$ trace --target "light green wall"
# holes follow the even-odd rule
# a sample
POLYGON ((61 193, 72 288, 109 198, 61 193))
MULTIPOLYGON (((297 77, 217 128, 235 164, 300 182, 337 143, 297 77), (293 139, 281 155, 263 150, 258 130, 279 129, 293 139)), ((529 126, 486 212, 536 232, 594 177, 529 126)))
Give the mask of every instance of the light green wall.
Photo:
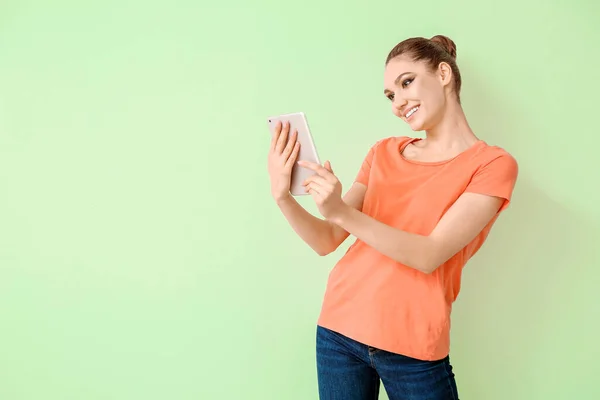
MULTIPOLYGON (((281 112, 306 111, 323 158, 330 160, 347 189, 370 145, 384 136, 411 134, 392 114, 382 94, 382 67, 389 48, 408 36, 446 34, 456 41, 464 80, 463 101, 469 119, 480 138, 508 149, 520 162, 521 173, 512 208, 500 219, 489 240, 465 271, 463 290, 454 311, 452 355, 463 400, 505 400, 598 399, 599 257, 594 247, 600 237, 598 123, 600 8, 595 1, 545 3, 541 1, 462 2, 324 2, 178 1, 2 1, 0 9, 0 399, 8 400, 317 399, 313 334, 327 275, 350 241, 329 257, 319 258, 294 236, 270 200, 266 164, 268 137, 265 116, 281 112)), ((308 198, 301 202, 315 212, 308 198)))

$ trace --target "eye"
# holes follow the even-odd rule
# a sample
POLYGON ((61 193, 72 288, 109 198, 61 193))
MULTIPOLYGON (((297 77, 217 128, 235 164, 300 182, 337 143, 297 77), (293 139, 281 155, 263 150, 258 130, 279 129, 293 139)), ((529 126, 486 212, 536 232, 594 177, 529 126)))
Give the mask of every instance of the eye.
POLYGON ((395 100, 394 99, 394 95, 393 93, 389 93, 386 97, 391 101, 395 100))
POLYGON ((413 78, 408 78, 410 79, 406 79, 401 83, 403 84, 401 84, 403 88, 407 87, 411 82, 412 84, 413 78))

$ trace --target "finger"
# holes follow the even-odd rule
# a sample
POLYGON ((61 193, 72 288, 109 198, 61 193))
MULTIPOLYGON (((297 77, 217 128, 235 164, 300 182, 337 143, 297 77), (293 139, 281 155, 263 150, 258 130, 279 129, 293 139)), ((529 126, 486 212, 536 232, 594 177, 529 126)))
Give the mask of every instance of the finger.
POLYGON ((325 162, 324 167, 326 170, 330 172, 328 179, 332 184, 335 184, 338 179, 337 178, 334 173, 329 160, 325 162))
POLYGON ((322 166, 316 163, 311 162, 302 160, 298 162, 299 165, 314 171, 321 176, 326 177, 331 173, 326 169, 322 166))
POLYGON ((322 201, 322 198, 320 194, 313 189, 308 187, 306 192, 312 196, 313 200, 315 200, 315 202, 319 202, 322 201))
POLYGON ((319 187, 315 185, 311 185, 307 190, 307 191, 311 196, 315 202, 315 203, 320 204, 321 204, 325 201, 326 195, 319 187))
POLYGON ((314 183, 319 185, 323 187, 331 188, 331 183, 324 178, 318 175, 313 175, 305 180, 303 184, 305 186, 309 185, 310 183, 314 183))
POLYGON ((330 161, 326 161, 326 162, 324 166, 325 169, 330 172, 328 179, 331 184, 335 185, 339 180, 335 174, 332 168, 331 163, 330 161))
POLYGON ((317 182, 310 182, 310 183, 306 185, 306 187, 314 190, 320 195, 324 198, 328 196, 332 193, 332 191, 329 185, 325 184, 326 185, 323 185, 317 182))
POLYGON ((287 121, 283 123, 282 129, 277 142, 276 147, 276 152, 281 153, 286 145, 289 132, 289 122, 287 121))
POLYGON ((290 137, 286 145, 282 155, 283 155, 285 160, 287 160, 293 150, 295 145, 297 141, 297 132, 295 129, 290 136, 290 137))
POLYGON ((300 148, 300 142, 296 142, 292 151, 292 152, 286 162, 285 165, 286 170, 291 170, 298 156, 300 148))
POLYGON ((322 195, 323 189, 319 187, 320 186, 313 183, 310 183, 310 184, 306 186, 306 191, 311 194, 314 195, 318 195, 320 198, 322 195))
POLYGON ((270 150, 272 151, 275 150, 276 144, 279 138, 281 131, 281 121, 277 121, 274 127, 274 129, 271 140, 271 146, 270 150))
POLYGON ((329 182, 332 184, 334 184, 338 181, 337 177, 333 174, 333 172, 326 168, 318 164, 304 161, 300 161, 299 164, 308 168, 314 171, 320 176, 324 178, 329 182))

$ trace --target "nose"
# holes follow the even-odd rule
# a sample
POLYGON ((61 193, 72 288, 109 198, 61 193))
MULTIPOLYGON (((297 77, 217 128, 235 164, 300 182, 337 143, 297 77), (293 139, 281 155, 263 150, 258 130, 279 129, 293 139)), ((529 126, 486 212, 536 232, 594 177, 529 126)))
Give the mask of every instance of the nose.
POLYGON ((393 105, 394 109, 398 111, 399 112, 400 111, 406 106, 407 102, 404 98, 401 97, 396 95, 394 98, 393 105))

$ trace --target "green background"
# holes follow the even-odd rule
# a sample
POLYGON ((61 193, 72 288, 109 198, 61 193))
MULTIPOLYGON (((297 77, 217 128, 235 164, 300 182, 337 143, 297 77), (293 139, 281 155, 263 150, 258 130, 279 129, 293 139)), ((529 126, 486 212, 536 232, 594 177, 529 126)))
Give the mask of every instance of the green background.
MULTIPOLYGON (((462 400, 598 399, 599 257, 594 247, 600 238, 598 123, 600 7, 596 1, 565 2, 519 1, 342 2, 140 1, 2 1, 0 9, 0 400, 317 399, 314 347, 315 324, 329 271, 351 240, 329 257, 319 258, 293 234, 271 200, 265 162, 269 141, 265 116, 284 112, 306 111, 322 158, 329 159, 347 189, 370 145, 385 136, 413 134, 392 113, 382 93, 383 63, 389 49, 405 37, 444 34, 455 40, 464 83, 463 104, 471 124, 480 138, 509 150, 520 163, 520 177, 511 208, 499 220, 486 245, 465 269, 463 290, 454 308, 452 355, 462 400)), ((300 202, 316 213, 308 197, 300 202)))

